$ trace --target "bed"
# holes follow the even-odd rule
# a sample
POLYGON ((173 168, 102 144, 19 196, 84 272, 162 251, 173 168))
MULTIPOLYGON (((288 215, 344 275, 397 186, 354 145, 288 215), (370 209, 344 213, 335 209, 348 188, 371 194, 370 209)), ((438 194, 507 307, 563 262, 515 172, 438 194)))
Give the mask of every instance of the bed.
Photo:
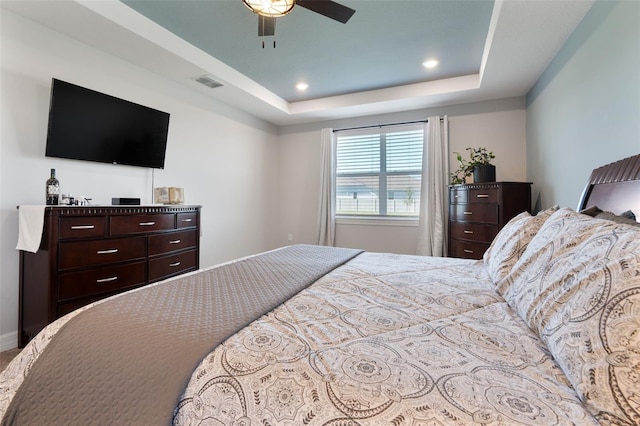
POLYGON ((640 214, 640 154, 593 170, 578 207, 584 214, 568 208, 549 208, 533 216, 523 211, 501 230, 482 260, 422 257, 303 245, 290 246, 191 273, 87 306, 56 321, 34 338, 0 376, 0 413, 3 424, 334 425, 491 425, 640 424, 640 228, 632 213, 640 214))

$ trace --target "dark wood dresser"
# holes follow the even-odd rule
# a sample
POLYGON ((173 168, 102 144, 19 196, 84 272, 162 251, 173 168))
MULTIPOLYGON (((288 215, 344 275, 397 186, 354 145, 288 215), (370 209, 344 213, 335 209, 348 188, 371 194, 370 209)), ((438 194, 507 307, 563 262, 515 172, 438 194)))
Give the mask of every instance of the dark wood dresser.
POLYGON ((44 327, 58 318, 82 306, 109 296, 199 268, 200 206, 170 206, 58 206, 46 207, 42 240, 39 250, 35 253, 20 251, 19 292, 19 347, 23 347, 44 327))
POLYGON ((493 182, 491 183, 463 184, 449 186, 449 256, 454 257, 474 259, 481 259, 500 229, 512 218, 523 211, 531 212, 531 183, 509 182, 493 182))

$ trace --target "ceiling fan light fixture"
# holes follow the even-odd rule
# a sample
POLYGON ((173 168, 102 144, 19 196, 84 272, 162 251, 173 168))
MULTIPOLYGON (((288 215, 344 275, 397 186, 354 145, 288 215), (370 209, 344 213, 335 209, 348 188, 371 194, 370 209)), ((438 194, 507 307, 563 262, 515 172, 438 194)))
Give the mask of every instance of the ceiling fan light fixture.
POLYGON ((286 15, 291 11, 295 4, 295 0, 243 0, 244 4, 255 13, 263 16, 274 17, 278 17, 286 15))

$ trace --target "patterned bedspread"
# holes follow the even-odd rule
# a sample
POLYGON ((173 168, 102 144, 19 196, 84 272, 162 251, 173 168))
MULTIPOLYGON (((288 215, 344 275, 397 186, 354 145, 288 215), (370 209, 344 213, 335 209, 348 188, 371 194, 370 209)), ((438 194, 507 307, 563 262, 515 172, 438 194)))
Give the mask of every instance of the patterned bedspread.
MULTIPOLYGON (((485 425, 594 425, 599 423, 588 411, 543 342, 497 292, 491 272, 482 261, 370 253, 362 253, 226 340, 205 357, 195 370, 174 412, 173 423, 177 425, 286 425, 333 425, 485 425)), ((35 338, 0 377, 0 416, 36 359, 63 324, 79 310, 51 325, 35 338)))
POLYGON ((584 408, 571 386, 540 340, 499 296, 481 261, 364 253, 326 276, 275 310, 228 339, 205 358, 195 371, 175 413, 174 425, 416 425, 465 424, 510 425, 599 424, 584 408))

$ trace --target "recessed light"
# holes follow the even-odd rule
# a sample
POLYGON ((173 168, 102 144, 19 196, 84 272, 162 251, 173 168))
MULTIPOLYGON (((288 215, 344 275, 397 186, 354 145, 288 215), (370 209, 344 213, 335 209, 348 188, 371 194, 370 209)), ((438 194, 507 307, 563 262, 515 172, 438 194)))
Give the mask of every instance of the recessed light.
POLYGON ((422 64, 425 68, 430 69, 434 68, 435 67, 439 64, 439 61, 434 59, 427 59, 429 60, 425 60, 422 64))
POLYGON ((301 91, 305 91, 307 90, 309 86, 307 83, 303 82, 300 82, 296 84, 296 86, 297 90, 301 91))

